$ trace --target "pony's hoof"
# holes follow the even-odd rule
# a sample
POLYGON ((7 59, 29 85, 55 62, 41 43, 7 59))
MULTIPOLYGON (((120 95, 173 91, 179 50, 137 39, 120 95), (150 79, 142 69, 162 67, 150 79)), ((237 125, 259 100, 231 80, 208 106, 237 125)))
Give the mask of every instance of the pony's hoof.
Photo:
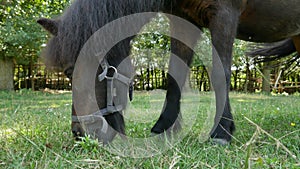
POLYGON ((222 146, 226 146, 230 144, 230 142, 224 139, 216 138, 212 138, 214 139, 211 139, 213 144, 221 145, 222 146))
POLYGON ((154 137, 160 134, 152 132, 150 133, 150 137, 154 137))

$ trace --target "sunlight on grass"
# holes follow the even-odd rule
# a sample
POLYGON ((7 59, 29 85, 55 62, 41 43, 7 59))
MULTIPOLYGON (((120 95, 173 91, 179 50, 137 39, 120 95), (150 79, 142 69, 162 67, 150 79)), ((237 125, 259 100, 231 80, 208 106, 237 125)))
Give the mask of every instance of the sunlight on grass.
POLYGON ((12 129, 1 129, 0 132, 1 139, 2 138, 6 137, 5 138, 5 139, 10 138, 16 137, 17 136, 17 132, 16 134, 12 129))
POLYGON ((255 102, 257 100, 249 100, 241 99, 236 100, 239 102, 255 102))
MULTIPOLYGON (((183 135, 187 134, 182 141, 171 147, 165 146, 165 151, 161 151, 164 144, 136 142, 129 140, 128 145, 132 146, 132 150, 116 147, 124 153, 132 152, 137 155, 151 151, 162 153, 150 158, 137 159, 131 158, 124 158, 116 154, 112 154, 102 145, 97 145, 91 140, 78 144, 73 138, 70 130, 71 116, 71 93, 45 92, 33 92, 24 90, 19 92, 0 92, 0 168, 111 168, 220 168, 244 168, 248 166, 252 168, 299 168, 300 160, 300 96, 269 96, 258 94, 248 94, 230 93, 232 108, 237 130, 234 134, 234 138, 230 146, 225 147, 214 145, 209 142, 203 142, 206 138, 205 132, 210 124, 205 124, 208 116, 213 116, 214 108, 214 103, 212 99, 212 93, 205 93, 186 95, 182 101, 183 117, 183 135), (193 120, 192 131, 188 128, 193 120)), ((149 137, 151 128, 159 116, 164 103, 164 91, 153 91, 153 93, 135 92, 134 100, 130 105, 133 110, 125 114, 126 126, 126 133, 133 138, 142 138, 149 137)), ((123 143, 114 146, 122 146, 125 141, 121 139, 115 139, 123 143)))

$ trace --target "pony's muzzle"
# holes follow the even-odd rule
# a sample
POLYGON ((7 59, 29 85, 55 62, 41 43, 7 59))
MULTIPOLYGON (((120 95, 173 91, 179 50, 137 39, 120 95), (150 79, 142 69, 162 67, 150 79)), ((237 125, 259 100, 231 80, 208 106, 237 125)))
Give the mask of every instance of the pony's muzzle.
POLYGON ((73 134, 76 138, 77 139, 84 136, 89 136, 93 139, 97 139, 100 143, 107 144, 113 140, 117 133, 107 122, 105 118, 103 116, 95 115, 90 115, 88 116, 77 116, 78 120, 78 123, 72 123, 72 130, 73 134))
POLYGON ((82 128, 80 123, 78 122, 72 122, 71 126, 73 137, 76 139, 74 140, 79 140, 81 139, 79 138, 84 136, 84 132, 82 128))

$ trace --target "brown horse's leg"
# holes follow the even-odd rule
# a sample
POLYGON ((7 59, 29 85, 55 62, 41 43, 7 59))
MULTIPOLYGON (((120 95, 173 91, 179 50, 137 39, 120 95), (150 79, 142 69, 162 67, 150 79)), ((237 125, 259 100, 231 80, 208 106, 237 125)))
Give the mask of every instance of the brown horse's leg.
POLYGON ((293 42, 296 49, 299 55, 300 55, 300 35, 292 37, 293 42))
POLYGON ((158 120, 154 126, 151 130, 152 133, 157 134, 163 133, 165 131, 171 131, 169 130, 177 131, 180 127, 179 121, 180 113, 180 109, 181 89, 183 88, 189 70, 188 67, 191 63, 192 57, 194 53, 192 48, 194 47, 201 33, 200 29, 196 29, 200 32, 195 31, 194 33, 189 26, 179 21, 174 21, 171 16, 170 20, 171 26, 171 50, 172 54, 170 59, 169 70, 167 78, 168 81, 167 92, 163 110, 158 120))
POLYGON ((232 52, 233 44, 236 34, 237 27, 238 23, 238 19, 240 14, 239 9, 233 7, 231 3, 223 1, 220 6, 215 16, 210 23, 209 29, 210 29, 212 37, 212 42, 214 46, 213 55, 213 69, 211 73, 211 79, 213 87, 215 92, 216 100, 216 109, 215 124, 213 129, 211 133, 211 137, 219 144, 226 144, 231 140, 233 132, 235 128, 230 108, 229 98, 230 78, 231 74, 232 52))

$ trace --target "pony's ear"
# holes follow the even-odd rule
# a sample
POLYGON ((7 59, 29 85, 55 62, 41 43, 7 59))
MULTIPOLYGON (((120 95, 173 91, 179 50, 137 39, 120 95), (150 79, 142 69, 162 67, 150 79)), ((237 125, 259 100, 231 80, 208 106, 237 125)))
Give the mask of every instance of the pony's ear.
POLYGON ((37 20, 37 24, 38 22, 41 26, 52 34, 56 36, 58 32, 58 29, 59 23, 55 20, 45 18, 41 18, 37 20))

